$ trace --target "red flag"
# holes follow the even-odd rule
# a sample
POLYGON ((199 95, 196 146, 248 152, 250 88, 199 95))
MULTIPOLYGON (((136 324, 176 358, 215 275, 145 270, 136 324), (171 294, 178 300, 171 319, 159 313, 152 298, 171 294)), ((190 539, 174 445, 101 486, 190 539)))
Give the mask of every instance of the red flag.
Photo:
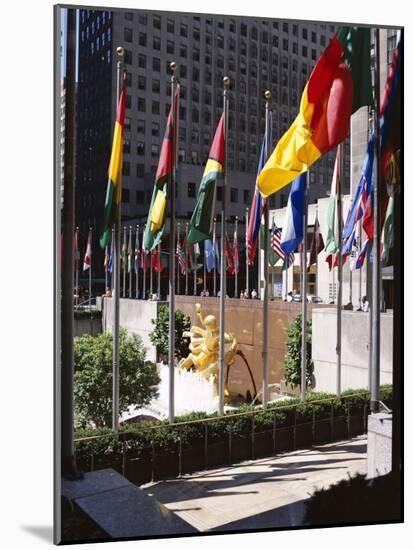
POLYGON ((234 261, 233 270, 233 274, 239 273, 239 264, 238 245, 237 233, 235 230, 234 234, 233 243, 233 263, 234 261))
POLYGON ((314 228, 310 250, 310 254, 309 265, 307 269, 309 271, 311 266, 316 263, 318 254, 323 250, 325 246, 323 238, 320 229, 318 218, 316 217, 315 221, 314 228))
POLYGON ((162 273, 164 269, 161 258, 161 255, 158 254, 158 247, 157 247, 153 250, 152 255, 152 264, 154 271, 158 273, 162 273))
POLYGON ((91 242, 92 233, 93 232, 89 231, 87 245, 83 262, 83 271, 90 269, 91 265, 91 255, 92 257, 91 242))
POLYGON ((231 254, 230 244, 226 233, 226 241, 225 250, 227 262, 227 270, 232 274, 234 274, 234 263, 231 254))

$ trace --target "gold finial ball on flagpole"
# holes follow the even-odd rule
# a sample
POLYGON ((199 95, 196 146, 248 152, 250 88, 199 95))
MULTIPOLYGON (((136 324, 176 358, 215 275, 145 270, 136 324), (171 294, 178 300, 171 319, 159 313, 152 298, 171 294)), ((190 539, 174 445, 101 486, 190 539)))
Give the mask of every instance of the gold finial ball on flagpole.
POLYGON ((227 76, 226 75, 223 79, 223 82, 224 86, 228 86, 230 83, 230 78, 227 76))
POLYGON ((172 72, 175 72, 177 67, 177 66, 176 62, 172 61, 170 64, 170 68, 172 72))
POLYGON ((125 52, 124 48, 122 46, 118 46, 120 47, 117 47, 116 52, 118 56, 119 57, 123 57, 125 52))
POLYGON ((267 100, 270 100, 272 96, 272 94, 270 90, 266 90, 264 95, 267 100))

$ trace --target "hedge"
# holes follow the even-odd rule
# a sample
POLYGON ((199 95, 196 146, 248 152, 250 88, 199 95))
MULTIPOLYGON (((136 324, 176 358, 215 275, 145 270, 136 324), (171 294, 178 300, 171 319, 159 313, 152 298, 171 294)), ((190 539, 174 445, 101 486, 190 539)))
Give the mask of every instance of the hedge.
MULTIPOLYGON (((218 441, 228 436, 229 430, 235 435, 250 435, 253 417, 256 432, 271 430, 275 417, 278 428, 293 426, 296 411, 296 424, 312 421, 314 412, 318 419, 330 418, 332 408, 334 416, 345 415, 350 404, 352 413, 363 412, 364 406, 369 405, 370 393, 366 390, 347 390, 338 397, 332 394, 319 392, 310 392, 303 401, 299 398, 294 398, 288 401, 280 400, 268 403, 267 411, 261 411, 261 406, 243 405, 221 417, 216 413, 211 414, 198 412, 176 417, 173 426, 167 420, 159 421, 144 421, 137 424, 129 424, 121 425, 119 439, 115 438, 109 428, 91 428, 80 430, 75 435, 76 456, 81 460, 86 459, 92 455, 119 453, 126 445, 126 450, 150 448, 153 443, 160 449, 168 450, 175 447, 180 438, 183 446, 188 447, 202 444, 206 428, 204 422, 182 425, 176 425, 180 423, 208 418, 208 438, 210 442, 218 441), (328 402, 311 405, 314 401, 318 401, 329 398, 328 402), (236 416, 240 413, 254 413, 242 416, 236 416), (161 426, 156 429, 147 429, 152 426, 161 426), (354 395, 345 399, 348 395, 354 395)), ((386 405, 391 406, 392 396, 392 385, 383 385, 380 389, 380 398, 386 405)))

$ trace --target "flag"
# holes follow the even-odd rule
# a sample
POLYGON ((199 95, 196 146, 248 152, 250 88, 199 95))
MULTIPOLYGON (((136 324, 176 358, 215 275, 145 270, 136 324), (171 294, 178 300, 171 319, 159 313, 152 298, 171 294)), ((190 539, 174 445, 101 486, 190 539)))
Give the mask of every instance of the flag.
POLYGON ((123 139, 125 114, 126 100, 126 80, 124 76, 118 104, 117 113, 114 131, 111 155, 108 173, 108 178, 106 195, 104 209, 104 220, 103 231, 100 240, 100 245, 102 249, 109 244, 111 233, 111 228, 115 222, 117 206, 121 203, 122 193, 121 175, 122 173, 122 161, 123 139))
POLYGON ((303 239, 303 227, 304 205, 304 197, 306 181, 306 174, 302 174, 293 182, 287 205, 281 240, 281 247, 285 254, 288 254, 294 251, 303 239))
POLYGON ((388 262, 389 258, 390 250, 394 245, 394 239, 393 218, 394 202, 394 198, 392 195, 389 200, 386 214, 385 219, 383 231, 383 236, 382 240, 383 244, 382 260, 386 266, 388 262))
MULTIPOLYGON (((334 268, 338 266, 339 264, 339 251, 334 255, 333 268, 334 268)), ((346 263, 347 255, 342 255, 342 265, 344 265, 346 263)))
POLYGON ((224 112, 220 119, 210 151, 198 192, 196 204, 190 222, 188 237, 188 244, 193 245, 194 243, 202 241, 210 237, 212 233, 214 210, 216 181, 223 176, 224 168, 225 141, 224 130, 224 112))
POLYGON ((127 252, 127 272, 130 273, 132 268, 133 260, 132 238, 132 231, 130 230, 129 234, 129 238, 127 252))
POLYGON ((144 246, 143 238, 142 237, 141 256, 141 269, 145 272, 147 272, 149 267, 149 264, 147 252, 145 251, 144 246))
POLYGON ((214 244, 215 253, 216 257, 216 268, 218 273, 220 274, 221 272, 221 264, 219 247, 217 241, 215 241, 214 244))
POLYGON ((239 263, 238 244, 238 240, 237 233, 238 232, 234 231, 233 242, 233 274, 239 273, 239 263))
POLYGON ((159 254, 158 247, 158 246, 152 250, 152 266, 154 271, 158 273, 162 273, 164 269, 162 262, 161 254, 159 254))
POLYGON ((339 184, 339 175, 340 153, 340 149, 338 146, 335 162, 331 186, 331 189, 328 206, 328 226, 325 246, 325 250, 328 255, 335 254, 338 249, 338 230, 337 207, 337 196, 339 184))
POLYGON ((121 249, 121 269, 125 271, 127 267, 127 249, 126 238, 126 234, 124 231, 124 238, 121 249))
POLYGON ((165 133, 161 149, 152 197, 148 215, 148 219, 143 237, 144 247, 147 252, 154 250, 161 241, 165 223, 167 199, 169 188, 168 183, 175 166, 173 166, 173 131, 177 137, 179 97, 179 86, 177 86, 174 99, 175 103, 175 122, 172 118, 172 108, 171 106, 167 120, 165 133))
MULTIPOLYGON (((274 266, 280 258, 285 263, 285 254, 281 246, 281 241, 282 229, 276 226, 276 225, 273 221, 271 232, 271 236, 269 246, 269 263, 274 266)), ((295 257, 293 250, 288 256, 288 268, 294 263, 295 257)), ((261 235, 265 234, 264 233, 264 227, 262 226, 263 229, 261 235)), ((283 265, 282 270, 286 267, 283 265)))
POLYGON ((134 270, 137 275, 140 269, 140 255, 139 236, 139 232, 137 227, 136 234, 136 238, 134 254, 134 270))
POLYGON ((185 252, 186 248, 186 240, 184 236, 182 247, 178 239, 177 241, 177 245, 176 252, 178 258, 180 269, 182 275, 185 275, 187 269, 186 254, 185 252))
POLYGON ((215 265, 216 265, 215 252, 212 240, 207 238, 204 242, 204 248, 206 267, 207 271, 210 272, 214 269, 215 265))
POLYGON ((105 246, 104 264, 104 269, 106 273, 108 272, 109 258, 109 256, 108 245, 105 246))
POLYGON ((338 33, 334 36, 316 64, 303 91, 299 113, 291 126, 281 138, 258 178, 258 187, 263 196, 267 196, 282 189, 307 169, 324 154, 343 141, 348 136, 351 114, 364 105, 371 105, 373 101, 370 68, 370 29, 359 27, 340 27, 338 33))
POLYGON ((366 255, 369 245, 371 241, 368 239, 366 239, 363 244, 360 251, 356 261, 355 264, 355 269, 359 269, 363 266, 366 255))
POLYGON ((349 213, 348 217, 343 230, 343 239, 348 240, 354 230, 358 220, 362 218, 363 214, 366 209, 368 197, 370 196, 372 187, 374 163, 374 133, 371 132, 367 148, 367 151, 363 162, 361 174, 355 195, 349 213))
POLYGON ((75 261, 79 261, 80 259, 80 252, 78 244, 78 233, 76 230, 74 233, 73 240, 74 258, 75 261))
POLYGON ((261 195, 257 186, 257 179, 264 166, 266 159, 266 135, 263 139, 260 156, 257 174, 255 190, 253 198, 248 226, 248 259, 249 265, 253 265, 255 259, 257 247, 257 241, 259 234, 261 222, 263 206, 263 200, 261 195))
POLYGON ((320 231, 320 227, 318 217, 316 216, 312 238, 310 249, 310 256, 309 260, 308 271, 313 264, 316 264, 318 255, 324 248, 324 243, 322 235, 320 231))
POLYGON ((231 273, 229 274, 234 274, 234 264, 233 259, 231 254, 231 250, 229 240, 227 235, 226 233, 225 246, 225 255, 227 262, 227 270, 231 273))
POLYGON ((114 232, 112 232, 111 244, 110 248, 110 252, 108 264, 108 272, 111 273, 112 273, 113 269, 113 260, 114 242, 114 232))
POLYGON ((83 263, 83 271, 90 269, 91 265, 91 258, 92 254, 91 245, 92 232, 90 231, 89 231, 86 249, 84 258, 83 263))

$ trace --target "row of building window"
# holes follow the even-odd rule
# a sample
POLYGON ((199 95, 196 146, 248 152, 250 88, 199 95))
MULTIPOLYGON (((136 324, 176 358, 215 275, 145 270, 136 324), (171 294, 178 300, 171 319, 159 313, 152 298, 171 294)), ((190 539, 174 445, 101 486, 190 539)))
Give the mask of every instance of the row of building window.
MULTIPOLYGON (((187 198, 196 198, 196 184, 193 182, 188 182, 187 187, 187 198)), ((136 204, 145 204, 145 190, 135 190, 135 200, 136 204)), ((230 203, 238 203, 238 188, 230 187, 230 203)), ((122 203, 129 203, 131 194, 129 189, 124 187, 122 190, 122 203)), ((244 205, 249 206, 251 201, 251 194, 250 190, 244 189, 243 192, 243 201, 244 205)), ((218 201, 222 201, 223 191, 222 186, 217 186, 217 194, 216 196, 218 201)), ((152 195, 152 191, 148 189, 146 193, 147 197, 147 202, 150 203, 152 195)))

